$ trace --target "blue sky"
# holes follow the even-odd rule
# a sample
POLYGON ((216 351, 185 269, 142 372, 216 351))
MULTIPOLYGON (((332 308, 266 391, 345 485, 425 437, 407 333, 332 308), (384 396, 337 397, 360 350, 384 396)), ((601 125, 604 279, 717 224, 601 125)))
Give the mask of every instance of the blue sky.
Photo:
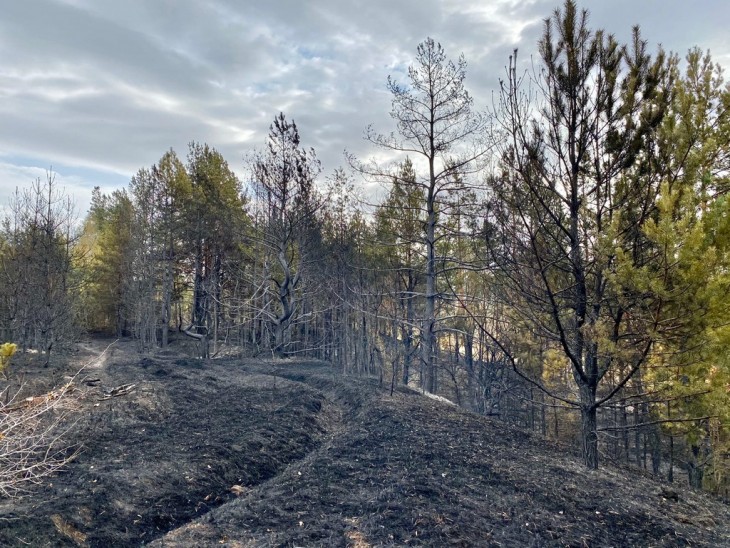
MULTIPOLYGON (((206 142, 221 151, 233 169, 245 177, 245 154, 262 145, 273 117, 280 111, 297 121, 304 145, 314 147, 324 166, 323 177, 342 164, 344 148, 363 158, 375 153, 362 139, 363 130, 371 122, 379 131, 391 132, 390 103, 385 84, 387 76, 403 74, 419 42, 429 35, 440 41, 453 59, 463 52, 469 64, 467 83, 478 107, 488 107, 511 50, 518 46, 522 62, 529 63, 543 20, 560 4, 553 0, 389 0, 349 1, 345 0, 241 2, 234 0, 0 0, 0 204, 5 204, 16 187, 25 185, 53 167, 57 181, 75 196, 81 215, 85 213, 92 188, 98 184, 106 191, 124 186, 138 169, 155 163, 170 146, 184 159, 189 141, 206 142)), ((653 52, 658 44, 683 55, 693 44, 712 51, 714 60, 730 67, 730 45, 726 37, 730 3, 720 0, 584 0, 578 4, 591 10, 591 22, 626 40, 633 24, 640 24, 653 52)))

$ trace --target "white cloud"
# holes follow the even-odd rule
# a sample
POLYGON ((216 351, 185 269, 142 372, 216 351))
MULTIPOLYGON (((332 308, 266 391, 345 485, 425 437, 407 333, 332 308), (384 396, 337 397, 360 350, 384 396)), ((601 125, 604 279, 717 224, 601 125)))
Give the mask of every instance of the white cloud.
MULTIPOLYGON (((11 157, 36 158, 42 167, 53 164, 65 166, 70 187, 84 200, 95 183, 93 175, 70 180, 76 167, 129 177, 139 168, 153 164, 171 146, 184 158, 189 141, 207 142, 221 151, 233 168, 242 173, 244 153, 263 144, 272 117, 281 110, 297 121, 305 145, 315 147, 327 173, 343 163, 343 148, 365 158, 374 153, 361 138, 364 128, 372 122, 379 131, 391 131, 390 100, 384 85, 389 73, 401 80, 419 42, 430 35, 442 43, 451 57, 464 52, 469 63, 468 85, 479 106, 487 106, 512 49, 519 46, 522 59, 530 59, 544 18, 559 4, 559 0, 425 0, 317 1, 272 0, 265 2, 174 0, 27 0, 4 3, 0 30, 0 149, 6 162, 0 170, 2 192, 20 182, 36 166, 12 165, 11 157)), ((730 14, 730 5, 707 1, 615 0, 611 2, 581 2, 592 11, 591 23, 626 38, 633 23, 641 23, 649 43, 682 52, 694 44, 712 48, 717 61, 730 59, 724 24, 730 14)))
POLYGON ((95 184, 91 181, 77 175, 69 175, 51 168, 42 168, 31 165, 25 165, 21 162, 11 163, 0 161, 0 211, 0 217, 10 211, 11 205, 14 201, 16 192, 21 193, 35 181, 40 180, 43 184, 50 176, 60 196, 70 198, 76 219, 79 223, 86 214, 94 186, 99 186, 102 192, 110 193, 118 186, 114 184, 95 184))

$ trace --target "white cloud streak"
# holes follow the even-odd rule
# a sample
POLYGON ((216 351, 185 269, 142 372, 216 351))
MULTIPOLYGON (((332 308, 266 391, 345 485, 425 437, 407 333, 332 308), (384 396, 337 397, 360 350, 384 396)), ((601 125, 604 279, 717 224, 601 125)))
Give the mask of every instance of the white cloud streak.
MULTIPOLYGON (((534 52, 543 21, 558 4, 558 0, 401 0, 349 0, 241 2, 234 0, 22 0, 0 0, 3 10, 0 27, 0 195, 53 163, 65 166, 70 188, 86 201, 92 187, 109 176, 129 178, 137 169, 154 163, 171 146, 183 157, 190 141, 206 142, 220 150, 234 169, 243 172, 243 155, 263 143, 272 118, 279 110, 297 121, 305 145, 315 147, 327 173, 344 162, 342 153, 345 148, 362 157, 374 153, 361 138, 364 128, 372 122, 379 131, 391 131, 390 100, 384 85, 389 73, 401 80, 419 42, 429 35, 440 41, 453 58, 463 51, 469 63, 468 85, 479 106, 487 107, 511 51, 518 46, 524 60, 534 52), (75 176, 74 168, 86 170, 75 176)), ((723 22, 730 16, 730 4, 708 1, 659 0, 594 2, 580 2, 592 11, 592 23, 627 38, 633 23, 641 23, 653 49, 660 41, 667 48, 683 53, 691 46, 712 47, 717 60, 730 60, 723 22)))

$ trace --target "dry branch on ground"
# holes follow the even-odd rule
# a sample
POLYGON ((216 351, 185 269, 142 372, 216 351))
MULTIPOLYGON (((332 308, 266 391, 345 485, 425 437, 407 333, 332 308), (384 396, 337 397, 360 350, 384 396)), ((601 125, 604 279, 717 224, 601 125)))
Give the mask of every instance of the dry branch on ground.
POLYGON ((0 402, 0 497, 14 497, 23 493, 29 484, 35 484, 57 472, 75 457, 78 447, 66 442, 64 438, 70 427, 66 420, 65 409, 72 405, 76 397, 73 383, 68 383, 60 388, 41 395, 19 399, 20 390, 16 391, 13 397, 4 402, 0 402))
MULTIPOLYGON (((59 471, 77 456, 81 444, 80 440, 70 441, 68 435, 75 422, 69 418, 69 412, 79 408, 82 395, 77 382, 80 375, 88 366, 102 361, 113 342, 97 356, 79 368, 65 384, 37 395, 22 397, 24 386, 18 387, 14 392, 10 393, 10 385, 0 392, 0 498, 12 498, 26 493, 31 485, 40 483, 45 479, 59 471)), ((112 390, 108 396, 113 397, 125 394, 134 389, 134 385, 123 385, 112 390)))

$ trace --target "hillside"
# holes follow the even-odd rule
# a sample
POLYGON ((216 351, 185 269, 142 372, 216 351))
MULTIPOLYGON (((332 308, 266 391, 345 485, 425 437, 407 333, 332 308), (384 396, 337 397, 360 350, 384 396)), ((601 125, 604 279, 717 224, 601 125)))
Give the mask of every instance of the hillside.
POLYGON ((204 363, 170 351, 145 358, 134 353, 131 343, 121 342, 84 372, 88 382, 79 382, 80 406, 72 413, 77 422, 73 432, 84 444, 83 452, 63 473, 19 502, 0 501, 0 546, 322 546, 711 546, 730 545, 730 508, 700 493, 687 492, 623 469, 607 467, 594 473, 541 438, 405 390, 391 396, 373 381, 339 377, 328 365, 320 363, 217 359, 204 363), (102 400, 105 391, 131 382, 137 386, 128 394, 102 400))

